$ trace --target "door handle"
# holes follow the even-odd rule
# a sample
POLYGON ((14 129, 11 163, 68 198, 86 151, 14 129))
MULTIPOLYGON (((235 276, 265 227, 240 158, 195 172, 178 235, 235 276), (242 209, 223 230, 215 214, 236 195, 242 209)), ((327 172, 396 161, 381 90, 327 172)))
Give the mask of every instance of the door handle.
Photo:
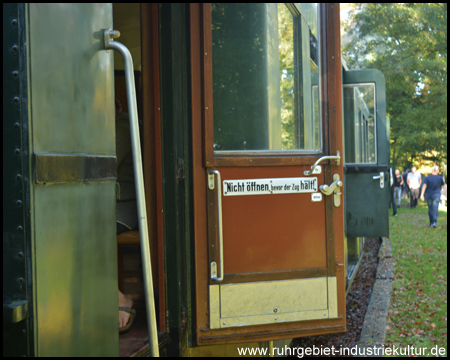
POLYGON ((103 29, 105 49, 112 49, 118 51, 122 56, 125 68, 125 78, 130 121, 130 126, 132 153, 134 169, 137 206, 139 222, 140 241, 146 304, 150 348, 151 356, 159 357, 159 350, 153 287, 151 262, 148 232, 145 198, 143 174, 138 122, 136 92, 135 88, 133 62, 131 54, 126 46, 113 40, 120 36, 120 32, 109 29, 103 29))
POLYGON ((341 197, 340 186, 341 188, 343 184, 340 179, 339 174, 334 174, 333 176, 333 180, 334 180, 332 184, 328 186, 329 185, 320 185, 319 188, 322 193, 328 196, 329 195, 334 194, 334 205, 335 207, 339 207, 341 202, 340 195, 341 197))
POLYGON ((219 260, 220 276, 217 276, 217 270, 218 266, 216 261, 212 261, 210 265, 211 271, 211 279, 220 283, 223 279, 224 275, 223 247, 223 237, 222 214, 222 207, 221 198, 222 194, 221 183, 221 178, 219 170, 210 170, 208 173, 208 186, 210 190, 214 190, 214 177, 216 178, 217 190, 217 196, 218 218, 218 240, 219 250, 218 248, 219 256, 219 260))
POLYGON ((337 164, 335 165, 339 165, 340 163, 340 153, 341 152, 337 151, 337 155, 334 155, 324 156, 320 158, 312 165, 311 170, 306 170, 302 173, 306 176, 308 176, 312 174, 314 170, 320 162, 330 159, 333 160, 337 160, 337 164))
POLYGON ((374 180, 380 179, 380 188, 384 188, 384 172, 380 172, 380 175, 374 176, 373 177, 374 180))

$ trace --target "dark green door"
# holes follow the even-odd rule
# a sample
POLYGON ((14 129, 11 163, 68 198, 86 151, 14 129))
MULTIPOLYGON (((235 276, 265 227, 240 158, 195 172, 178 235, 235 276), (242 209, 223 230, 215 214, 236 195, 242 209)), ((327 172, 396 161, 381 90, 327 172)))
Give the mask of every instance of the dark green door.
POLYGON ((31 186, 31 240, 35 250, 32 255, 34 295, 34 356, 118 356, 117 248, 115 222, 115 182, 116 172, 113 65, 112 51, 104 50, 103 29, 112 27, 112 4, 37 4, 27 4, 27 51, 29 100, 30 156, 33 180, 31 186))
POLYGON ((344 138, 345 214, 346 237, 376 237, 389 236, 388 208, 389 204, 389 159, 390 155, 389 140, 389 124, 386 115, 385 78, 379 70, 359 70, 355 71, 343 71, 344 138))

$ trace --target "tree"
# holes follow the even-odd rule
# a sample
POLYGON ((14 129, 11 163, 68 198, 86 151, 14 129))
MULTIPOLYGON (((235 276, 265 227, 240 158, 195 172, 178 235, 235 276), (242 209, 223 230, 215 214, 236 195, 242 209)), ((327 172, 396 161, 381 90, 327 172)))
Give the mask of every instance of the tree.
POLYGON ((429 160, 439 163, 446 160, 447 156, 447 4, 425 3, 365 3, 355 4, 344 27, 343 55, 350 68, 356 69, 365 68, 377 68, 384 73, 386 80, 387 113, 391 122, 391 159, 394 166, 409 166, 413 162, 429 160))

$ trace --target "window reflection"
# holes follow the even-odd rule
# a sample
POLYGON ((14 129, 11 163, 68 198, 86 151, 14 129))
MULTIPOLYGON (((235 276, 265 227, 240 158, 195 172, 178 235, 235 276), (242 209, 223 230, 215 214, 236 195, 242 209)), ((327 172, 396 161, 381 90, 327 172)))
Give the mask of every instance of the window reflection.
POLYGON ((297 7, 283 4, 212 4, 213 99, 214 151, 233 151, 306 150, 321 151, 321 123, 319 101, 319 64, 318 9, 317 4, 301 4, 297 7))
POLYGON ((376 153, 375 149, 376 137, 376 132, 375 85, 372 84, 354 86, 348 85, 344 86, 344 111, 345 133, 345 163, 350 164, 355 163, 359 164, 372 163, 376 163, 376 153))

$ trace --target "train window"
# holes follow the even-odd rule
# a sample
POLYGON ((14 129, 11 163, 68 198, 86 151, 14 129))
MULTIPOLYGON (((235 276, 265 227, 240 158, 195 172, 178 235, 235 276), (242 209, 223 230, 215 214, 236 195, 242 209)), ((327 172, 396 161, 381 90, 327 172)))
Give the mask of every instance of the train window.
POLYGON ((343 90, 344 96, 344 118, 346 123, 345 132, 345 160, 346 164, 376 164, 376 119, 375 96, 375 84, 359 84, 357 85, 345 85, 343 90))
POLYGON ((320 47, 318 29, 319 29, 318 4, 301 4, 297 6, 281 4, 233 4, 211 4, 212 39, 213 117, 214 152, 271 151, 281 151, 319 152, 322 147, 321 122, 319 100, 320 47))

